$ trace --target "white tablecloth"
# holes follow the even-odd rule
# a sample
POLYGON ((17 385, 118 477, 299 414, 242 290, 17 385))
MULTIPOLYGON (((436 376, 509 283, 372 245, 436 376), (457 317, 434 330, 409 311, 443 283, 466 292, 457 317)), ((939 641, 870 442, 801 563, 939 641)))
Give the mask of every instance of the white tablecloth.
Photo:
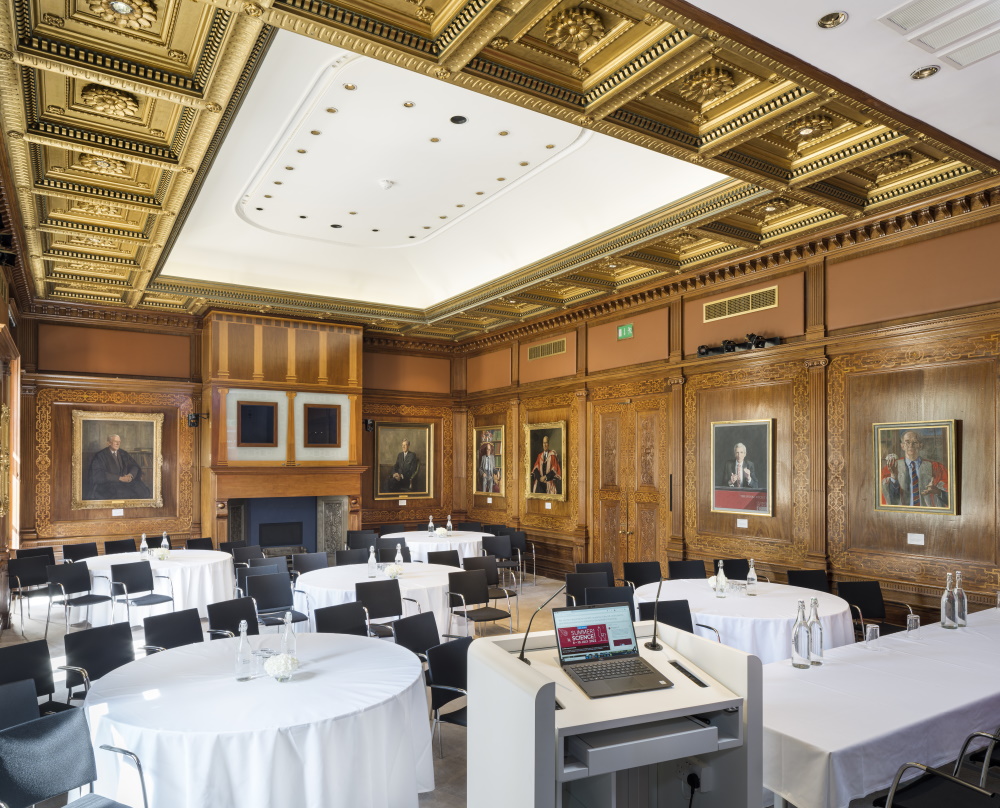
MULTIPOLYGON (((819 601, 819 616, 823 628, 825 648, 830 649, 854 642, 854 634, 847 602, 836 596, 808 589, 764 582, 758 583, 758 596, 737 596, 730 594, 725 598, 717 598, 705 579, 679 579, 663 581, 661 600, 688 600, 694 622, 710 625, 719 631, 722 643, 757 656, 765 664, 791 657, 791 630, 796 618, 797 600, 804 599, 808 607, 810 597, 817 597, 819 601)), ((658 584, 648 584, 636 589, 635 603, 654 601, 658 584)), ((695 627, 696 634, 714 640, 714 633, 695 627)))
MULTIPOLYGON (((422 611, 431 611, 435 614, 440 634, 450 633, 448 629, 450 616, 447 594, 449 573, 461 571, 454 567, 412 562, 403 565, 404 573, 398 578, 402 597, 415 599, 422 611)), ((355 583, 369 580, 366 563, 327 568, 306 573, 297 578, 296 588, 309 594, 311 607, 317 608, 355 601, 355 583)), ((405 615, 415 614, 416 610, 413 605, 403 601, 405 615)), ((379 573, 375 580, 387 580, 385 573, 379 573)))
POLYGON ((410 531, 390 534, 380 537, 384 539, 405 539, 406 544, 410 549, 412 561, 427 562, 427 552, 454 550, 458 551, 460 559, 482 555, 482 537, 494 535, 489 533, 462 531, 452 531, 449 537, 429 537, 425 529, 424 531, 410 531))
MULTIPOLYGON (((204 550, 173 550, 168 560, 160 561, 149 557, 154 576, 165 575, 172 581, 175 610, 198 608, 201 618, 207 618, 206 605, 234 597, 233 557, 224 552, 204 550)), ((145 558, 139 553, 125 553, 99 556, 85 560, 92 575, 103 576, 109 580, 96 580, 93 592, 107 595, 112 565, 141 561, 145 558)), ((144 617, 171 611, 171 604, 167 603, 158 606, 133 608, 131 613, 133 625, 141 625, 144 617)), ((92 607, 90 622, 96 627, 112 623, 110 603, 92 607)), ((170 595, 170 589, 165 581, 154 578, 157 593, 170 595)), ((125 608, 123 603, 117 607, 116 621, 125 620, 125 608)))
POLYGON ((1000 611, 992 609, 970 615, 968 628, 947 631, 936 624, 921 628, 916 642, 899 633, 880 639, 881 651, 868 650, 863 643, 833 650, 824 666, 801 670, 793 669, 787 660, 763 668, 764 786, 801 808, 846 808, 852 800, 889 786, 900 765, 909 761, 939 766, 955 759, 965 738, 974 731, 995 732, 1000 723, 1000 611))
MULTIPOLYGON (((418 658, 406 649, 375 639, 329 634, 304 634, 296 637, 301 668, 290 683, 279 683, 267 677, 241 682, 234 681, 235 638, 180 647, 135 661, 102 677, 92 687, 85 702, 95 746, 108 743, 128 748, 139 756, 145 772, 151 808, 402 808, 418 806, 417 793, 434 789, 432 751, 423 673, 418 658)), ((131 772, 120 756, 98 750, 98 793, 132 805, 142 805, 131 772)))

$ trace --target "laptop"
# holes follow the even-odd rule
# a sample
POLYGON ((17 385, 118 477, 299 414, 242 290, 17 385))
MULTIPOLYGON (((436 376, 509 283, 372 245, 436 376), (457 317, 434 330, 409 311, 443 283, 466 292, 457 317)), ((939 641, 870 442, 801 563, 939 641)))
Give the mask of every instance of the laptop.
POLYGON ((569 677, 591 698, 596 698, 668 688, 674 686, 666 676, 640 657, 629 605, 625 603, 552 608, 553 620, 560 664, 569 677))

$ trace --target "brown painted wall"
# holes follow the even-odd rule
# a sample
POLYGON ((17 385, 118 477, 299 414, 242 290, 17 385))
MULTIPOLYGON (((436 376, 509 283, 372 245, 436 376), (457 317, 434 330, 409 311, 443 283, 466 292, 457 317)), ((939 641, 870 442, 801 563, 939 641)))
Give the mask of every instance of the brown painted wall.
POLYGON ((951 310, 1000 300, 1000 261, 997 257, 997 249, 1000 244, 1000 222, 999 222, 831 265, 826 273, 827 326, 830 330, 951 310))
POLYGON ((412 392, 450 394, 451 372, 450 360, 446 358, 428 357, 381 353, 364 353, 363 366, 365 387, 375 389, 397 390, 412 392))
POLYGON ((501 350, 470 357, 467 362, 467 389, 470 393, 507 386, 511 385, 511 351, 509 347, 501 350))
POLYGON ((577 358, 577 337, 576 332, 568 332, 521 345, 519 357, 519 375, 521 384, 561 377, 575 374, 577 358), (566 337, 566 352, 528 362, 528 350, 531 346, 544 342, 548 342, 561 337, 566 337))
POLYGON ((191 350, 190 337, 91 327, 80 327, 41 323, 38 327, 38 367, 40 371, 107 375, 112 376, 150 376, 168 378, 189 379, 191 371, 191 350))
POLYGON ((698 346, 703 344, 715 346, 728 339, 743 342, 747 333, 756 333, 767 337, 778 336, 784 339, 803 334, 805 329, 804 310, 804 276, 799 273, 768 282, 739 287, 718 295, 700 298, 684 303, 684 331, 683 350, 686 355, 695 354, 698 346), (708 323, 703 323, 703 307, 706 303, 773 286, 778 286, 778 307, 719 320, 708 323))
POLYGON ((668 358, 669 350, 668 338, 669 310, 665 307, 611 322, 593 326, 588 329, 588 351, 587 355, 588 371, 592 372, 668 358), (617 336, 617 326, 628 323, 634 324, 633 339, 618 341, 617 336))

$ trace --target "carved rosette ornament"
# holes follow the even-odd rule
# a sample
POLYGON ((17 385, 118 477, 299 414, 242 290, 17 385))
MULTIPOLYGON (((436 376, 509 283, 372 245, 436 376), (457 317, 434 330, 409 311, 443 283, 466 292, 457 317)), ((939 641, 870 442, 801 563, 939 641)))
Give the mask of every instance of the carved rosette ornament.
POLYGON ((103 217, 118 217, 122 215, 122 209, 118 207, 101 203, 82 202, 76 202, 70 210, 70 212, 103 217))
POLYGON ((909 168, 912 163, 913 159, 912 153, 905 151, 900 151, 874 161, 866 166, 866 170, 879 178, 899 173, 909 168))
POLYGON ((829 116, 821 114, 814 114, 797 119, 786 126, 782 133, 785 139, 794 143, 800 143, 818 138, 829 132, 833 129, 833 121, 829 116))
POLYGON ((680 233, 666 239, 662 242, 664 246, 670 249, 678 250, 678 251, 690 246, 698 240, 698 237, 692 234, 684 233, 680 233))
POLYGON ((736 84, 733 74, 724 68, 716 67, 709 67, 694 72, 685 77, 678 88, 679 95, 690 101, 702 104, 717 100, 725 96, 735 88, 736 84))
POLYGON ((137 98, 129 93, 115 88, 107 87, 96 84, 89 84, 82 89, 81 98, 84 104, 99 113, 113 117, 124 119, 129 118, 138 118, 139 107, 137 98))
POLYGON ((148 0, 90 0, 89 4, 90 10, 104 21, 112 23, 122 28, 127 28, 135 30, 148 29, 157 21, 157 14, 156 7, 148 0))
POLYGON ((252 18, 258 18, 262 16, 263 12, 263 8, 255 2, 245 2, 242 7, 243 13, 252 18))
POLYGON ((580 6, 561 11, 549 20, 543 36, 546 42, 559 50, 577 54, 596 44, 605 34, 604 23, 600 16, 593 10, 580 6))
POLYGON ((752 213, 765 219, 775 216, 787 210, 791 207, 791 203, 785 199, 775 198, 764 203, 752 209, 752 213))
POLYGON ((127 164, 123 161, 101 156, 89 154, 81 154, 76 166, 77 168, 99 174, 111 176, 122 176, 126 174, 127 170, 127 164))

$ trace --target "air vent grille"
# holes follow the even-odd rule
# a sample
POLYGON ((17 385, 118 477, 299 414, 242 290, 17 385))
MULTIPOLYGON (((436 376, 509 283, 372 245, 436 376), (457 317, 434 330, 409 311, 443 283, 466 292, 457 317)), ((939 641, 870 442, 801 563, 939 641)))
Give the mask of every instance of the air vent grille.
POLYGON ((902 35, 906 40, 955 68, 961 69, 1000 53, 1000 0, 913 0, 879 18, 886 25, 902 35))
POLYGON ((566 338, 556 340, 531 346, 528 349, 528 360, 531 361, 564 353, 566 352, 566 338))
POLYGON ((883 21, 903 32, 908 32, 921 26, 964 4, 967 0, 917 0, 916 2, 908 3, 888 14, 883 17, 883 21))
POLYGON ((942 58, 960 69, 969 65, 1000 53, 1000 31, 992 35, 953 50, 942 58))
POLYGON ((776 286, 737 296, 704 304, 704 313, 703 322, 709 322, 778 306, 778 293, 776 286))
POLYGON ((961 16, 950 22, 934 29, 918 37, 918 41, 930 50, 935 51, 952 45, 960 40, 1000 21, 1000 2, 994 2, 961 16))

